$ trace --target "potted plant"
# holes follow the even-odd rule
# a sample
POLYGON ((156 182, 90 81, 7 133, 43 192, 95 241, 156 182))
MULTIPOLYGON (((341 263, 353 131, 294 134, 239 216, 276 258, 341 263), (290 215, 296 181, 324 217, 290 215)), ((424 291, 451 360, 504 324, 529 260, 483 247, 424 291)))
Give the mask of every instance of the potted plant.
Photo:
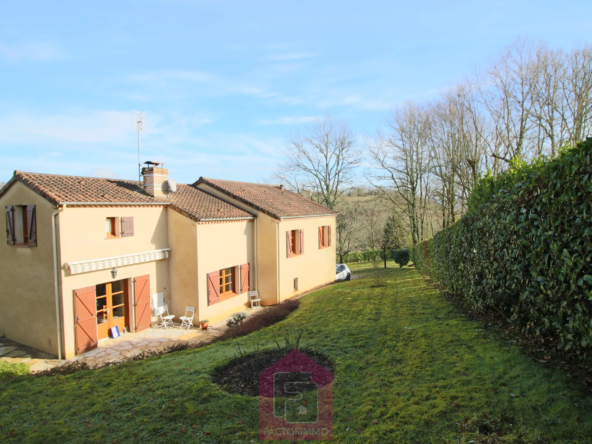
POLYGON ((208 326, 208 322, 210 322, 207 320, 201 320, 200 322, 200 326, 202 330, 207 330, 208 326))

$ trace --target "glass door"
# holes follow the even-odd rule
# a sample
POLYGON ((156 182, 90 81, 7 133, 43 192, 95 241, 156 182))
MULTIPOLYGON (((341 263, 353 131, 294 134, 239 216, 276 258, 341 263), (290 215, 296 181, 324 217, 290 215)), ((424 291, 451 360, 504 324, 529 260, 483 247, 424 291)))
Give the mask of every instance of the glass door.
POLYGON ((109 337, 109 330, 116 325, 122 333, 127 324, 126 319, 127 309, 126 311, 127 299, 127 283, 123 280, 108 283, 96 285, 97 330, 99 340, 109 337))

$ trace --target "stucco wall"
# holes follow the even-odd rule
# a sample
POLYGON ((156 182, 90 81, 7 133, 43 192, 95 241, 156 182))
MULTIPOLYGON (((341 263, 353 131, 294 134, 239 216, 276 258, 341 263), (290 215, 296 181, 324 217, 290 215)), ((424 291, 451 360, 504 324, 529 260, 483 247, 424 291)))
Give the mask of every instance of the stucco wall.
MULTIPOLYGON (((60 234, 61 264, 73 262, 146 252, 169 247, 168 236, 167 209, 163 207, 68 207, 59 215, 60 225, 60 234), (106 239, 105 221, 107 217, 134 217, 134 236, 114 239, 106 239)), ((73 275, 62 266, 62 277, 64 344, 67 359, 75 354, 75 334, 73 296, 74 290, 116 280, 129 279, 144 275, 150 275, 150 294, 164 292, 165 303, 170 300, 170 286, 167 259, 147 263, 118 267, 117 279, 112 279, 111 269, 73 275)))
POLYGON ((4 237, 0 241, 0 336, 4 335, 10 339, 56 355, 58 354, 53 264, 53 252, 51 222, 51 215, 55 210, 49 202, 19 182, 15 182, 11 187, 0 199, 0 208, 4 209, 8 205, 36 205, 38 242, 38 247, 26 248, 7 245, 5 231, 5 218, 3 214, 1 224, 4 237))
POLYGON ((172 252, 168 261, 171 290, 169 308, 170 313, 179 316, 184 315, 186 305, 195 306, 197 310, 194 321, 195 326, 199 319, 197 262, 197 223, 169 208, 167 211, 168 215, 168 226, 169 246, 172 252))
POLYGON ((253 221, 235 221, 234 222, 202 223, 197 226, 198 289, 199 293, 199 320, 206 319, 211 322, 215 322, 228 316, 233 313, 250 307, 248 293, 244 292, 231 298, 209 306, 207 294, 207 274, 226 268, 250 263, 250 280, 252 286, 253 280, 252 266, 253 262, 253 221))
POLYGON ((279 224, 280 238, 280 299, 284 300, 317 287, 334 281, 336 273, 336 259, 335 216, 319 217, 285 219, 279 224), (304 230, 304 254, 287 258, 286 231, 290 230, 304 230), (331 225, 332 238, 330 247, 319 249, 318 240, 318 227, 331 225), (298 291, 294 292, 294 278, 298 278, 298 291))

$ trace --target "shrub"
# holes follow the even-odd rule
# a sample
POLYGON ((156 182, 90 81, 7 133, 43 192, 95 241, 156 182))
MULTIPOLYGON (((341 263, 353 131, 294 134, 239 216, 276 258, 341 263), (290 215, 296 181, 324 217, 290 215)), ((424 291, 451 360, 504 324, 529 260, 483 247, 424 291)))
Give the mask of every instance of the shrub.
POLYGON ((265 308, 249 317, 236 327, 227 329, 219 338, 222 339, 228 339, 246 335, 252 332, 273 324, 284 319, 293 311, 297 309, 300 303, 300 300, 288 300, 278 304, 265 308))
POLYGON ((418 268, 443 284, 451 291, 463 296, 477 309, 492 308, 503 314, 512 322, 523 326, 525 332, 545 336, 554 336, 558 341, 558 348, 573 349, 583 353, 592 343, 592 141, 586 141, 569 150, 562 151, 556 159, 543 159, 531 164, 518 166, 489 185, 496 191, 482 198, 482 203, 475 206, 469 214, 425 243, 419 243, 414 248, 413 256, 418 268))
POLYGON ((18 363, 11 363, 4 361, 0 361, 0 379, 11 378, 17 376, 27 375, 29 372, 29 368, 26 364, 18 363))
POLYGON ((409 263, 411 256, 410 258, 410 253, 409 249, 398 249, 393 252, 393 258, 394 260, 401 268, 405 266, 409 263))
POLYGON ((246 314, 242 313, 235 313, 233 314, 231 319, 226 322, 228 328, 235 328, 241 326, 244 321, 247 317, 246 314))

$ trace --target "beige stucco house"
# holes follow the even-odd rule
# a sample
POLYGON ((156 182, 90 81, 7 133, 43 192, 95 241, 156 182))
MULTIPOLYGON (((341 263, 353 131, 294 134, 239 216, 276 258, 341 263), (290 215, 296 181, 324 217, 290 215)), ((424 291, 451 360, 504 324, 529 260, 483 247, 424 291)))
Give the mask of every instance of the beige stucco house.
POLYGON ((201 178, 193 184, 173 186, 168 182, 168 171, 156 164, 143 169, 143 183, 121 180, 17 172, 0 191, 0 206, 5 208, 7 241, 0 244, 0 335, 64 358, 69 358, 95 347, 115 327, 132 332, 147 328, 156 321, 153 308, 164 301, 172 315, 183 316, 186 306, 196 306, 195 321, 205 319, 214 322, 249 307, 248 290, 258 290, 263 305, 272 305, 335 280, 335 212, 278 186, 201 178))

